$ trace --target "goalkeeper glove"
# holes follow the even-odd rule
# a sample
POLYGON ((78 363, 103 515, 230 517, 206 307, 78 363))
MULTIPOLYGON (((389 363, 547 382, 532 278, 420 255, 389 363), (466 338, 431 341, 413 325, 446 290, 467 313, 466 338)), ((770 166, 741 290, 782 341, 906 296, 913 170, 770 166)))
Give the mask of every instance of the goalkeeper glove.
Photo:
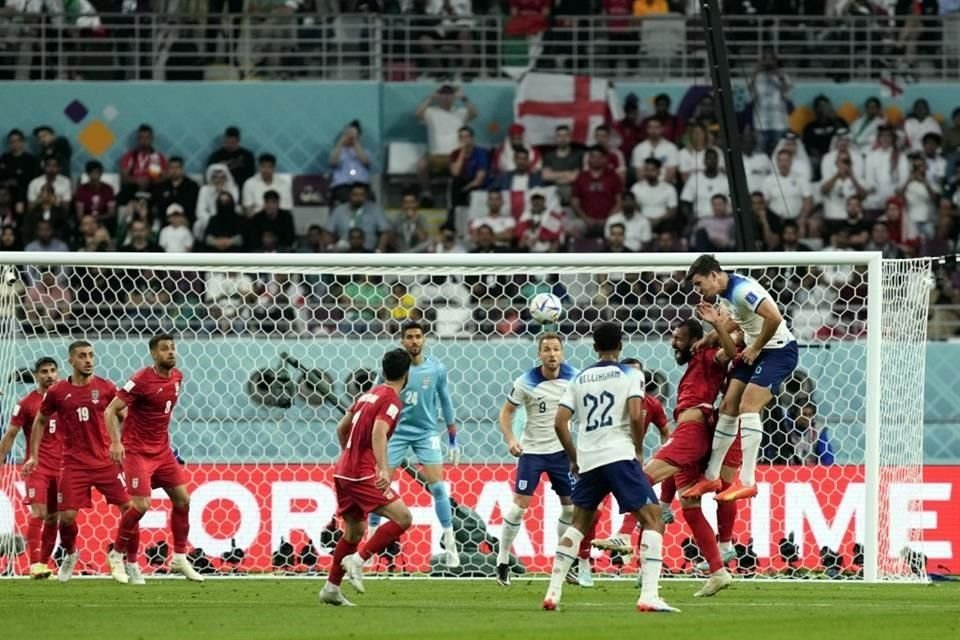
POLYGON ((452 465, 456 466, 460 463, 461 452, 457 442, 457 435, 455 431, 448 431, 449 444, 448 451, 448 460, 452 465))

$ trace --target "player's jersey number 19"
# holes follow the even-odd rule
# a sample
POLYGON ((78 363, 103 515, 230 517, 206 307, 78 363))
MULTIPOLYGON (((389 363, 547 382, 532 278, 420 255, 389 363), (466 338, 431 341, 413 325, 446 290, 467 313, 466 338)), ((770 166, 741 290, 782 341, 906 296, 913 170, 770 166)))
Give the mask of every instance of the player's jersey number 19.
POLYGON ((610 414, 617 401, 614 394, 608 391, 603 391, 599 395, 587 394, 583 396, 583 400, 584 408, 587 412, 585 422, 585 431, 590 432, 602 427, 608 427, 613 426, 614 420, 610 414))

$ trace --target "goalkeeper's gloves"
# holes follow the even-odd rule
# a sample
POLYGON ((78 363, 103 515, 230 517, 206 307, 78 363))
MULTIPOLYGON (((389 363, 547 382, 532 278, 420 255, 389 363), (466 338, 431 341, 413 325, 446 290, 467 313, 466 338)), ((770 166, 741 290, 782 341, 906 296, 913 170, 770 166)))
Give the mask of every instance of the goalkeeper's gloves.
POLYGON ((450 463, 455 466, 459 464, 461 456, 461 452, 457 442, 457 435, 456 431, 448 431, 449 446, 448 447, 448 454, 447 458, 450 463))

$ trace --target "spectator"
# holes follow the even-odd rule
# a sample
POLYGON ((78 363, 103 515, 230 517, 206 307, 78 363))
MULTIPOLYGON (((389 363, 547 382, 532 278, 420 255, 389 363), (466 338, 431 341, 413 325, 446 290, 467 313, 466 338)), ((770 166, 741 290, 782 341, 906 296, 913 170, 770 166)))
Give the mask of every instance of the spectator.
POLYGON ((631 161, 637 176, 644 175, 644 167, 649 158, 655 158, 661 167, 660 180, 672 184, 676 183, 679 158, 679 152, 675 144, 663 136, 663 125, 659 119, 649 118, 645 122, 646 139, 634 148, 631 161))
POLYGON ((947 155, 951 155, 960 148, 960 107, 953 109, 951 117, 951 126, 943 133, 943 153, 947 155))
POLYGON ((471 127, 465 126, 458 130, 458 148, 453 151, 450 158, 451 188, 451 207, 469 206, 471 192, 483 188, 487 181, 490 161, 489 153, 484 149, 476 146, 474 132, 471 127))
POLYGON ((192 251, 195 240, 188 224, 184 209, 181 205, 172 202, 165 210, 167 225, 160 230, 158 245, 167 253, 186 253, 192 251))
POLYGON ((772 163, 769 154, 759 149, 754 132, 751 127, 746 127, 741 136, 741 154, 746 174, 748 190, 752 193, 758 191, 762 191, 764 181, 772 172, 771 167, 772 163))
POLYGON ((16 211, 12 191, 10 187, 0 184, 0 224, 5 225, 11 225, 16 226, 19 218, 20 217, 16 211))
POLYGON ((570 127, 566 125, 558 125, 555 130, 555 146, 544 155, 542 176, 547 183, 556 185, 561 201, 565 203, 570 201, 572 186, 580 172, 584 159, 584 153, 571 145, 572 137, 570 127))
MULTIPOLYGON (((633 192, 629 191, 623 194, 621 210, 607 218, 605 236, 609 238, 610 227, 615 224, 623 225, 625 234, 625 245, 633 252, 640 252, 653 239, 651 221, 639 212, 636 198, 633 192)), ((674 203, 676 197, 674 191, 674 203)))
POLYGON ((857 250, 862 250, 869 239, 870 233, 870 226, 867 222, 865 217, 861 197, 854 195, 848 198, 846 204, 846 219, 840 224, 828 225, 827 230, 831 234, 839 228, 844 230, 848 239, 848 243, 851 248, 857 250))
POLYGON ((892 242, 901 246, 917 240, 914 227, 908 224, 908 220, 904 214, 905 202, 898 196, 892 196, 887 202, 880 220, 886 223, 888 227, 888 234, 892 242))
POLYGON ((877 251, 881 252, 884 259, 899 259, 904 257, 902 250, 894 243, 890 239, 888 224, 882 221, 875 221, 871 227, 869 242, 865 245, 864 249, 868 251, 877 251))
MULTIPOLYGON (((606 125, 599 125, 594 131, 595 144, 603 149, 607 158, 609 168, 615 172, 622 181, 626 181, 626 165, 624 157, 621 151, 615 146, 613 146, 611 138, 611 129, 606 125)), ((586 169, 586 159, 582 168, 586 169)))
POLYGON ((588 168, 581 172, 573 186, 571 203, 578 220, 578 231, 582 230, 581 235, 596 238, 603 237, 606 219, 621 208, 623 185, 616 173, 610 170, 605 152, 602 148, 595 146, 588 151, 588 168))
POLYGON ((846 154, 851 163, 852 175, 859 181, 863 182, 865 174, 865 163, 863 154, 852 145, 852 136, 847 128, 838 129, 831 144, 831 150, 821 158, 820 171, 821 181, 827 181, 837 172, 839 167, 837 160, 838 154, 846 154))
POLYGON ((711 216, 713 211, 711 201, 715 195, 722 195, 729 196, 729 189, 727 177, 720 172, 719 154, 715 148, 709 148, 703 153, 704 170, 686 182, 680 196, 680 201, 684 203, 686 216, 688 221, 711 216))
POLYGON ((938 187, 938 189, 943 185, 946 175, 946 161, 942 154, 940 149, 942 138, 939 134, 933 133, 927 133, 923 137, 922 151, 925 159, 927 178, 929 183, 938 187))
POLYGON ((811 248, 799 240, 799 228, 796 222, 791 220, 784 221, 782 230, 780 234, 779 251, 785 252, 806 251, 811 251, 811 248))
POLYGON ((28 184, 42 172, 38 159, 27 151, 23 132, 18 129, 12 129, 7 136, 8 150, 0 158, 0 185, 5 185, 11 188, 17 211, 22 212, 26 209, 28 184))
POLYGON ((138 128, 136 136, 136 146, 124 154, 120 161, 121 189, 118 199, 120 204, 124 204, 133 198, 134 194, 139 191, 148 191, 165 180, 168 168, 166 156, 154 148, 154 133, 152 127, 146 124, 141 124, 138 128))
POLYGON ((779 245, 784 222, 778 215, 769 210, 767 200, 762 192, 756 191, 751 194, 751 208, 761 234, 759 241, 761 250, 769 251, 776 250, 779 245))
POLYGON ((418 41, 428 68, 435 70, 441 70, 447 67, 449 58, 447 52, 434 48, 437 43, 448 43, 458 45, 459 52, 458 67, 467 75, 471 75, 475 60, 474 55, 473 32, 474 24, 471 0, 433 0, 426 3, 425 13, 433 18, 434 29, 421 30, 418 41))
POLYGON ((416 117, 426 125, 428 143, 427 155, 420 159, 418 166, 418 173, 421 192, 421 204, 432 207, 433 199, 430 190, 430 176, 444 176, 449 174, 450 164, 450 155, 457 147, 459 129, 478 115, 476 108, 460 90, 448 85, 442 85, 433 93, 426 97, 416 109, 416 117), (461 107, 453 107, 457 98, 463 103, 461 107))
POLYGON ((24 306, 27 320, 33 327, 42 327, 45 331, 52 332, 57 331, 57 326, 70 319, 73 297, 71 289, 62 285, 59 278, 52 271, 44 271, 42 275, 26 288, 24 306))
POLYGON ((734 218, 730 215, 728 197, 723 194, 714 194, 710 200, 712 216, 701 218, 697 221, 692 244, 695 251, 700 252, 725 251, 732 250, 736 247, 734 218))
MULTIPOLYGON (((196 203, 196 219, 194 225, 195 236, 199 239, 203 239, 206 235, 206 228, 209 222, 218 211, 220 194, 227 193, 235 203, 239 198, 238 190, 226 165, 222 164, 216 164, 208 167, 206 173, 207 184, 203 185, 199 190, 196 203)), ((253 178, 247 182, 248 186, 253 178)))
POLYGON ((557 252, 564 241, 564 222, 563 211, 556 209, 548 210, 545 196, 537 191, 530 194, 528 207, 521 216, 516 225, 516 242, 519 249, 537 253, 557 252))
POLYGON ((292 250, 296 237, 294 221, 291 211, 280 207, 280 196, 276 191, 268 190, 263 197, 264 204, 262 209, 252 217, 247 228, 247 247, 254 251, 261 251, 265 248, 261 244, 262 237, 265 232, 270 231, 274 233, 276 240, 276 252, 288 252, 292 250))
POLYGON ((70 250, 67 244, 61 239, 55 236, 53 224, 47 220, 40 220, 36 224, 32 240, 25 233, 23 237, 29 241, 23 250, 29 252, 65 252, 70 250))
POLYGON ((933 238, 934 226, 934 215, 940 199, 939 190, 937 186, 930 183, 927 177, 926 166, 926 161, 922 153, 913 152, 909 154, 910 174, 905 184, 897 190, 897 195, 904 199, 906 207, 907 240, 918 238, 933 238))
POLYGON ((912 110, 903 123, 903 128, 906 139, 906 144, 911 150, 918 151, 923 150, 923 137, 930 132, 942 137, 942 130, 940 124, 931 114, 928 101, 922 98, 915 101, 912 110))
POLYGON ((643 18, 653 16, 666 15, 670 10, 667 0, 634 0, 633 5, 633 15, 643 18))
POLYGON ((337 244, 341 249, 347 244, 349 230, 353 228, 361 228, 364 232, 365 251, 386 252, 391 245, 390 223, 376 204, 369 202, 366 188, 358 185, 353 187, 350 192, 349 201, 337 206, 332 212, 325 225, 328 244, 337 244))
POLYGON ((88 180, 77 187, 73 200, 78 221, 87 213, 91 213, 112 233, 116 231, 116 194, 111 186, 101 181, 103 170, 102 164, 96 160, 86 162, 85 170, 88 180))
POLYGON ((69 215, 66 209, 58 203, 52 186, 45 184, 40 189, 39 196, 37 200, 23 217, 20 227, 24 238, 29 242, 35 236, 38 225, 41 221, 49 222, 56 231, 57 235, 62 239, 66 239, 69 226, 69 215))
POLYGON ((81 219, 79 224, 77 241, 74 249, 78 251, 95 252, 106 252, 114 250, 114 244, 112 239, 106 230, 99 222, 95 216, 91 214, 87 214, 81 219))
POLYGON ((475 235, 474 246, 469 253, 498 253, 503 252, 503 249, 497 245, 493 231, 489 226, 482 225, 477 228, 475 235))
POLYGON ((72 154, 72 149, 67 139, 62 136, 57 136, 52 128, 48 125, 42 125, 37 127, 33 130, 33 134, 38 143, 39 159, 42 165, 48 157, 55 157, 58 161, 61 172, 66 177, 70 178, 70 166, 72 154))
POLYGON ((254 283, 250 276, 237 272, 224 272, 212 271, 207 274, 205 286, 204 298, 211 318, 216 324, 216 328, 223 333, 235 328, 239 331, 250 316, 250 308, 256 304, 257 297, 254 291, 254 283))
POLYGON ((361 184, 369 189, 371 160, 361 141, 362 129, 358 120, 353 120, 344 129, 330 154, 329 162, 333 171, 331 183, 331 198, 333 206, 348 201, 350 191, 355 184, 361 184))
POLYGON ((532 189, 543 186, 543 179, 539 172, 532 168, 530 156, 526 149, 518 148, 513 151, 515 169, 510 172, 501 174, 498 183, 499 189, 504 192, 504 198, 510 214, 515 218, 519 219, 525 209, 529 198, 529 194, 532 189))
POLYGON ((792 173, 793 156, 788 150, 781 150, 776 157, 776 172, 764 180, 763 192, 771 210, 784 219, 798 219, 802 221, 807 217, 812 209, 812 195, 809 181, 803 177, 792 173))
POLYGON ((864 114, 855 120, 850 127, 853 145, 858 149, 865 151, 873 148, 876 144, 879 127, 887 124, 882 110, 882 105, 879 99, 875 97, 869 97, 864 104, 864 114))
POLYGON ((216 195, 216 212, 210 219, 204 230, 203 239, 203 245, 206 251, 223 253, 240 251, 243 247, 244 241, 245 219, 236 213, 236 203, 231 193, 227 191, 222 191, 216 195))
POLYGON ((225 130, 223 135, 222 146, 211 154, 207 161, 207 166, 218 164, 226 165, 235 183, 241 188, 248 179, 254 175, 255 171, 254 155, 251 151, 241 146, 241 132, 237 126, 228 126, 225 130))
POLYGON ((43 174, 33 179, 30 183, 27 190, 27 200, 29 206, 33 206, 37 200, 41 187, 47 185, 52 187, 56 196, 57 204, 65 207, 69 205, 72 197, 72 184, 70 179, 60 173, 59 161, 54 155, 44 161, 43 174))
POLYGON ((406 285, 402 282, 395 282, 391 290, 391 297, 389 301, 390 309, 390 315, 393 320, 401 323, 407 320, 419 319, 421 316, 420 310, 416 306, 416 299, 409 291, 406 285))
POLYGON ((820 95, 814 99, 813 106, 815 116, 814 120, 805 126, 802 135, 802 142, 808 154, 811 165, 814 170, 813 179, 819 179, 819 171, 821 158, 829 151, 832 140, 838 130, 847 128, 847 124, 835 114, 832 104, 826 96, 820 95))
POLYGON ((769 156, 788 129, 788 96, 792 86, 790 79, 781 68, 775 50, 766 46, 762 51, 760 61, 747 84, 753 99, 753 112, 754 128, 758 134, 758 148, 769 156))
POLYGON ((298 253, 326 253, 327 245, 325 241, 323 228, 319 225, 314 224, 309 226, 303 242, 299 243, 298 253))
POLYGON ((5 224, 0 231, 0 252, 22 251, 23 247, 16 229, 13 225, 5 224))
POLYGON ((347 239, 346 246, 341 250, 345 253, 369 253, 370 249, 367 248, 366 235, 363 229, 358 227, 354 227, 349 230, 347 234, 347 239))
POLYGON ((608 253, 621 253, 632 252, 632 249, 626 245, 626 233, 625 226, 621 223, 615 223, 607 226, 604 241, 604 251, 608 253))
MULTIPOLYGON (((363 275, 352 279, 343 286, 343 294, 340 298, 339 305, 346 310, 346 319, 352 323, 358 321, 369 322, 385 318, 387 310, 385 305, 389 292, 379 275, 363 275)), ((360 328, 355 325, 347 324, 344 328, 361 332, 367 328, 360 328)))
POLYGON ((525 127, 517 122, 509 127, 507 136, 503 143, 494 150, 491 169, 495 177, 516 170, 515 151, 522 148, 527 152, 531 167, 538 172, 542 166, 542 161, 539 151, 525 140, 525 127))
POLYGON ((517 221, 514 216, 503 212, 503 197, 500 191, 491 190, 488 194, 487 201, 487 212, 484 216, 476 218, 470 222, 470 229, 471 240, 475 245, 478 241, 477 236, 480 227, 489 227, 494 235, 495 243, 502 248, 507 248, 511 246, 514 238, 517 221))
POLYGON ((279 194, 281 208, 292 211, 293 205, 292 186, 288 177, 276 174, 276 158, 272 154, 264 153, 259 156, 259 172, 247 180, 243 186, 242 195, 243 210, 246 216, 251 216, 262 208, 264 202, 263 198, 266 191, 273 190, 279 194))
POLYGON ((835 464, 835 456, 830 442, 827 428, 818 424, 815 405, 808 403, 802 407, 800 414, 795 418, 794 431, 790 438, 794 446, 794 456, 800 464, 824 466, 835 464))
POLYGON ((192 225, 196 219, 196 209, 199 197, 200 186, 193 180, 185 175, 183 159, 177 155, 169 158, 167 179, 156 187, 154 191, 154 200, 159 211, 166 212, 172 204, 176 204, 181 207, 187 219, 188 225, 192 225))
POLYGON ((159 245, 153 242, 150 237, 150 232, 149 228, 145 222, 141 220, 135 220, 130 223, 129 230, 129 239, 120 249, 124 252, 145 253, 154 253, 162 251, 159 245))
POLYGON ((426 250, 429 245, 429 233, 426 219, 418 210, 418 199, 414 191, 409 190, 403 193, 401 204, 401 209, 393 223, 393 249, 398 252, 403 253, 421 252, 426 250))
MULTIPOLYGON (((644 138, 645 133, 640 116, 639 100, 635 93, 629 93, 625 99, 624 106, 624 117, 615 123, 614 127, 620 140, 620 151, 624 159, 632 157, 633 150, 644 138)), ((619 2, 627 6, 631 0, 603 0, 608 10, 619 2)), ((636 34, 627 29, 622 33, 633 41, 636 41, 636 34)), ((629 46, 625 43, 624 47, 629 46)))
POLYGON ((771 157, 775 159, 782 150, 787 150, 792 154, 793 160, 791 172, 798 178, 802 178, 808 181, 812 181, 812 166, 808 155, 798 136, 793 131, 788 131, 778 144, 771 157))
POLYGON ((671 102, 670 97, 666 94, 659 94, 654 99, 654 113, 645 119, 641 124, 641 132, 645 134, 650 130, 646 127, 651 120, 657 120, 661 125, 661 134, 663 138, 671 142, 676 143, 680 140, 684 133, 685 126, 682 120, 678 117, 670 112, 671 102))
MULTIPOLYGON (((714 98, 712 94, 706 94, 701 97, 695 108, 691 121, 694 124, 698 124, 712 137, 718 135, 720 130, 719 121, 714 98)), ((690 127, 687 127, 684 134, 684 138, 681 139, 682 146, 690 146, 690 127)), ((707 139, 709 144, 710 138, 707 139)))
POLYGON ((456 234, 451 230, 441 230, 440 238, 433 250, 434 253, 443 254, 455 254, 466 253, 466 250, 457 238, 456 234))
POLYGON ((667 231, 658 233, 653 243, 652 252, 666 253, 681 252, 685 250, 685 246, 683 242, 679 240, 677 236, 673 233, 667 231))
POLYGON ((261 232, 258 238, 251 233, 251 240, 254 241, 257 246, 258 247, 252 251, 260 253, 276 253, 280 252, 277 235, 273 230, 268 229, 261 232))
POLYGON ((848 204, 851 198, 855 198, 859 204, 867 195, 867 190, 855 172, 851 153, 844 151, 839 151, 834 157, 834 167, 829 171, 824 167, 824 175, 830 175, 820 184, 820 190, 822 195, 824 216, 829 233, 837 226, 843 224, 848 214, 848 204))
POLYGON ((555 3, 551 0, 509 0, 509 12, 510 18, 507 24, 517 30, 517 35, 526 35, 528 44, 528 68, 533 69, 543 51, 544 30, 548 29, 550 16, 555 3))
POLYGON ((689 140, 689 145, 679 151, 678 158, 678 167, 682 183, 687 183, 692 175, 702 173, 705 169, 705 155, 708 150, 714 150, 718 162, 717 167, 719 171, 723 171, 724 167, 722 157, 716 148, 708 145, 707 129, 701 123, 694 123, 688 128, 689 140))
POLYGON ((864 204, 867 211, 880 211, 885 207, 887 202, 906 182, 910 176, 910 169, 906 156, 899 151, 896 145, 895 133, 892 127, 885 125, 878 128, 877 137, 877 146, 867 153, 865 165, 866 175, 866 182, 870 187, 870 193, 864 204))
POLYGON ((638 180, 631 188, 631 193, 640 210, 640 214, 647 220, 652 228, 659 231, 666 226, 670 226, 678 231, 683 222, 679 224, 676 216, 678 203, 676 188, 671 184, 662 181, 663 168, 660 160, 654 156, 650 156, 644 161, 642 173, 638 172, 638 180))

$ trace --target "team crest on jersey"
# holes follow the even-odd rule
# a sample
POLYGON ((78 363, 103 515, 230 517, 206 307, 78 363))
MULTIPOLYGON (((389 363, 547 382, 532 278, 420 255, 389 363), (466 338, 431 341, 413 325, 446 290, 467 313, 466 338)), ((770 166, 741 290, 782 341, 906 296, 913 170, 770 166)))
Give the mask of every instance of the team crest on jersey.
POLYGON ((751 305, 756 303, 757 299, 757 295, 753 292, 749 292, 745 297, 745 300, 751 305))
POLYGON ((31 499, 35 498, 35 494, 36 492, 35 488, 32 487, 28 489, 28 497, 31 499))
POLYGON ((430 377, 428 376, 424 376, 422 384, 422 388, 425 389, 429 389, 430 383, 430 377))
POLYGON ((91 391, 91 399, 93 404, 97 404, 98 403, 100 394, 99 395, 99 390, 95 389, 91 391))
POLYGON ((180 387, 180 383, 179 382, 175 382, 175 395, 179 396, 180 387))

